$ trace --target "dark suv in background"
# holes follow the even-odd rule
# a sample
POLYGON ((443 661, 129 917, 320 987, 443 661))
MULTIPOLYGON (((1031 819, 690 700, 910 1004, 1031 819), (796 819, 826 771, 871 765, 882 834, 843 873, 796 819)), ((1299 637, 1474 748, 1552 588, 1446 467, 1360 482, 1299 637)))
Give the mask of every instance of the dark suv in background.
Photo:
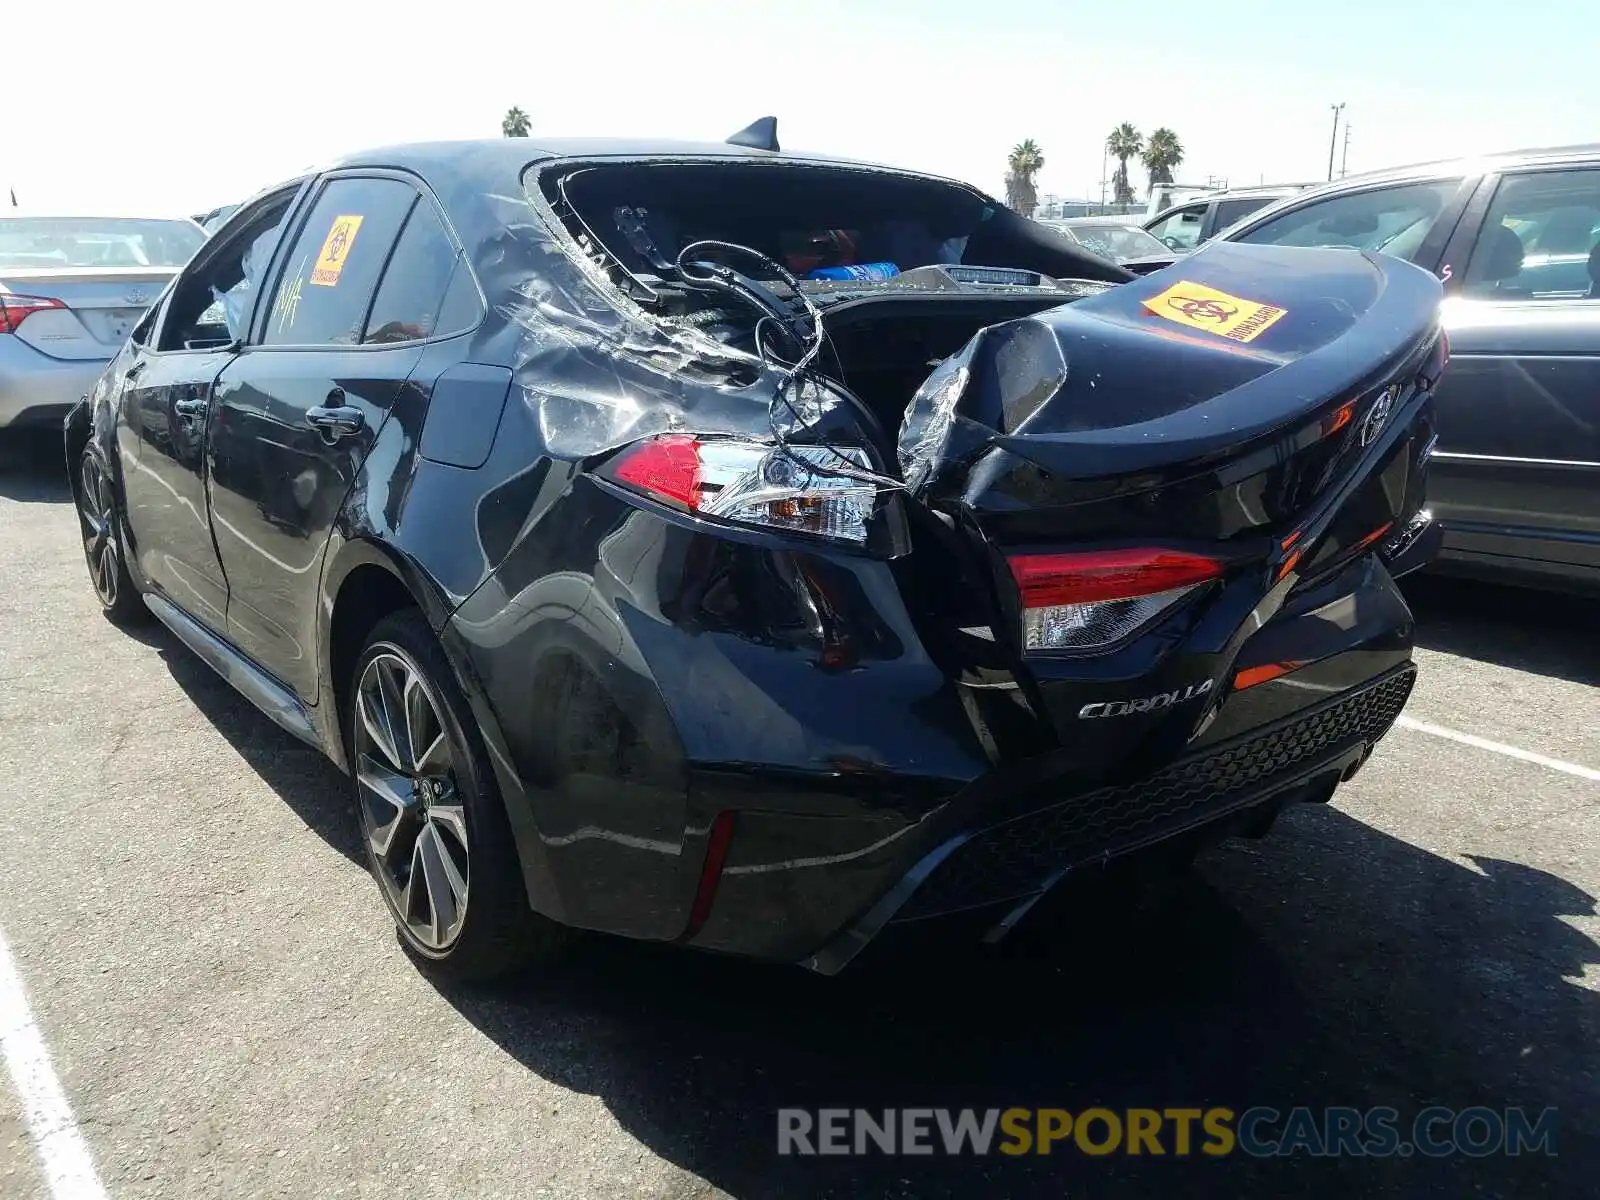
POLYGON ((1288 197, 1223 233, 1221 241, 1290 246, 1353 247, 1396 255, 1436 273, 1445 284, 1444 324, 1451 343, 1451 369, 1438 394, 1438 442, 1429 474, 1429 504, 1445 533, 1437 568, 1464 574, 1591 591, 1600 589, 1600 213, 1600 143, 1435 162, 1353 177, 1288 197))

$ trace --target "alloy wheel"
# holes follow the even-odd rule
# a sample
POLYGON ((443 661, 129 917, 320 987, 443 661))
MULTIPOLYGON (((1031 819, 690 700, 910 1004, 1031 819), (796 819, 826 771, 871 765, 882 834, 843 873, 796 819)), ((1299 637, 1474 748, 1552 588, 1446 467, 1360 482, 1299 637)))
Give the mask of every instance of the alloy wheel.
POLYGON ((362 824, 379 880, 392 909, 414 940, 428 952, 446 953, 460 935, 467 908, 470 865, 465 809, 458 791, 455 755, 441 713, 441 704, 417 666, 397 648, 385 647, 370 658, 359 679, 355 700, 354 745, 362 824))
POLYGON ((93 585, 101 603, 110 609, 118 600, 119 560, 119 543, 116 533, 114 495, 105 471, 98 458, 88 453, 82 460, 79 511, 83 527, 84 550, 93 585))

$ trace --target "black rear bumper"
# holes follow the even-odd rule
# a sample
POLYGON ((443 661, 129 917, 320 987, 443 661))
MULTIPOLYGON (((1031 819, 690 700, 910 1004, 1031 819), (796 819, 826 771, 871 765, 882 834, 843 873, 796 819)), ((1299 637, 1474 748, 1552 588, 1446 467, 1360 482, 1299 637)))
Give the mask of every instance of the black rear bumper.
MULTIPOLYGON (((864 915, 805 962, 823 974, 837 973, 887 925, 999 905, 1008 905, 994 929, 1003 933, 1069 872, 1210 826, 1250 809, 1318 793, 1352 774, 1398 717, 1415 682, 1415 667, 1407 663, 1353 690, 1168 765, 1148 776, 1088 791, 1011 820, 945 840, 923 858, 864 915)), ((966 811, 985 802, 986 780, 952 800, 951 810, 966 811)))

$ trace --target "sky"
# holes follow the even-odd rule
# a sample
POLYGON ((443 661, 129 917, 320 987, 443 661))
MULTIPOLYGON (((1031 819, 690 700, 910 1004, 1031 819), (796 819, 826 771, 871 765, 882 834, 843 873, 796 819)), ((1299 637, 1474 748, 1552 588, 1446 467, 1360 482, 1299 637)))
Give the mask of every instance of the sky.
POLYGON ((1002 196, 1007 150, 1030 136, 1044 149, 1038 193, 1099 197, 1105 136, 1120 121, 1175 129, 1186 151, 1178 182, 1249 184, 1326 178, 1334 102, 1345 102, 1350 173, 1432 158, 1600 139, 1600 101, 1593 90, 1600 7, 1575 1, 1341 0, 1291 8, 1281 3, 1144 0, 1137 4, 950 0, 619 0, 420 3, 282 0, 266 5, 80 0, 72 4, 7 4, 0 35, 8 118, 0 124, 0 206, 12 190, 27 211, 195 213, 232 201, 349 151, 392 142, 498 136, 501 116, 513 104, 530 114, 533 136, 651 136, 719 140, 761 115, 777 115, 782 144, 950 175, 1002 196))

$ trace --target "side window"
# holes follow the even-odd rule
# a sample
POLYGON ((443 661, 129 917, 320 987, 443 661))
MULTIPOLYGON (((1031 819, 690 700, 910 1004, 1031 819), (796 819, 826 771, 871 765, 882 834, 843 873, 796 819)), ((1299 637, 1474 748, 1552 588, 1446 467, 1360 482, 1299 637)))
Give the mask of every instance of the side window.
POLYGON ((1218 232, 1226 229, 1252 213, 1257 211, 1270 202, 1270 198, 1250 198, 1219 201, 1216 206, 1216 228, 1218 232))
POLYGON ((387 178, 336 178, 325 184, 283 260, 285 265, 272 300, 262 340, 266 345, 353 345, 359 342, 378 280, 419 193, 410 184, 387 178))
POLYGON ((254 215, 248 215, 233 234, 204 248, 197 267, 186 270, 176 283, 162 323, 158 350, 208 349, 226 345, 245 336, 253 304, 282 233, 284 222, 297 189, 289 188, 263 199, 254 215))
POLYGON ((475 327, 483 317, 483 310, 478 287, 464 257, 458 259, 443 301, 438 319, 438 329, 441 334, 468 330, 475 327))
POLYGON ((1413 258, 1440 213, 1459 188, 1459 178, 1393 186, 1331 196, 1285 212, 1240 235, 1236 240, 1247 243, 1316 247, 1347 247, 1393 253, 1400 257, 1413 258))
POLYGON ((444 301, 454 272, 466 269, 430 202, 422 201, 413 209, 396 245, 375 296, 362 341, 369 344, 406 341, 459 332, 476 324, 476 312, 466 321, 459 311, 448 314, 449 321, 442 320, 444 301))
POLYGON ((1462 280, 1461 291, 1463 295, 1510 300, 1600 299, 1600 167, 1508 175, 1498 186, 1462 280))
POLYGON ((159 314, 166 298, 166 289, 150 306, 131 331, 129 339, 132 344, 141 348, 148 346, 159 314))
POLYGON ((1206 206, 1202 203, 1173 210, 1154 224, 1148 227, 1148 231, 1171 249, 1186 250, 1194 248, 1199 242, 1206 206))

